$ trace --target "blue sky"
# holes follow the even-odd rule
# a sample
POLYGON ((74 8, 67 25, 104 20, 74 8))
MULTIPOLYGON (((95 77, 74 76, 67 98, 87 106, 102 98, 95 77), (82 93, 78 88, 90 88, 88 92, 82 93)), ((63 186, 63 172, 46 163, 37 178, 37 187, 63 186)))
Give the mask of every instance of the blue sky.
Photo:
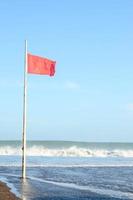
POLYGON ((27 139, 50 140, 65 140, 92 141, 133 142, 133 28, 132 24, 133 18, 133 0, 112 0, 108 1, 104 0, 96 0, 92 1, 88 0, 61 0, 46 0, 10 1, 5 0, 0 3, 0 25, 1 29, 0 34, 0 45, 1 49, 0 60, 0 89, 1 93, 0 110, 0 122, 1 126, 0 131, 1 139, 21 139, 22 131, 23 88, 24 48, 24 40, 28 39, 28 48, 29 52, 42 56, 48 57, 57 61, 56 72, 56 76, 52 78, 47 76, 28 75, 28 102, 27 139))

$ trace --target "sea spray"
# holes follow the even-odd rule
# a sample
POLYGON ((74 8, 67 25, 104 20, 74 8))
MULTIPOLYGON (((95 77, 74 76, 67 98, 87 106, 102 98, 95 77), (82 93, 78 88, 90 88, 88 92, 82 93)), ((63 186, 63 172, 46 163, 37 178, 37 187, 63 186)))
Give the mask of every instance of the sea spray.
MULTIPOLYGON (((133 157, 133 149, 122 149, 116 148, 112 149, 108 149, 102 148, 104 149, 98 148, 100 149, 92 148, 85 148, 76 146, 66 147, 63 148, 63 147, 54 148, 46 147, 42 145, 37 145, 33 144, 35 145, 29 145, 27 148, 27 156, 37 156, 56 157, 133 157)), ((0 146, 0 155, 13 155, 17 156, 21 155, 22 151, 21 147, 19 144, 18 146, 8 145, 5 144, 5 145, 0 146)))

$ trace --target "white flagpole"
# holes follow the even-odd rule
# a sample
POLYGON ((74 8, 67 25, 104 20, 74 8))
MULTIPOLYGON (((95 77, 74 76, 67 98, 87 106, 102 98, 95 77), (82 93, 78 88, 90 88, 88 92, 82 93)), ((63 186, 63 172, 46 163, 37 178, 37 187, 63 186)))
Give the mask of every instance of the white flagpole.
POLYGON ((24 70, 24 90, 23 105, 23 131, 22 135, 23 133, 22 142, 22 178, 25 179, 26 177, 26 119, 27 115, 26 117, 27 111, 27 40, 25 40, 25 55, 24 70))

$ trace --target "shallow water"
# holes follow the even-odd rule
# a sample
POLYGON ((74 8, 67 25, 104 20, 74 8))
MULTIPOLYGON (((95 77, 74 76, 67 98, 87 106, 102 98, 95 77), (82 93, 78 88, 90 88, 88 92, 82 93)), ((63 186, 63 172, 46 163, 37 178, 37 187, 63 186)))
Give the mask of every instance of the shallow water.
POLYGON ((27 167, 27 174, 28 178, 24 183, 20 177, 21 175, 21 167, 0 167, 0 176, 2 180, 6 181, 16 194, 20 196, 24 200, 32 200, 58 199, 84 199, 82 200, 91 199, 133 199, 133 167, 27 167))
POLYGON ((9 141, 0 142, 0 179, 7 183, 11 187, 13 192, 24 200, 96 200, 119 200, 121 199, 126 200, 133 199, 133 144, 120 143, 116 144, 112 143, 104 144, 106 143, 94 143, 50 142, 30 142, 28 147, 27 166, 27 178, 25 182, 21 179, 21 161, 20 142, 16 141, 11 142, 9 141), (91 151, 91 154, 87 153, 91 151))

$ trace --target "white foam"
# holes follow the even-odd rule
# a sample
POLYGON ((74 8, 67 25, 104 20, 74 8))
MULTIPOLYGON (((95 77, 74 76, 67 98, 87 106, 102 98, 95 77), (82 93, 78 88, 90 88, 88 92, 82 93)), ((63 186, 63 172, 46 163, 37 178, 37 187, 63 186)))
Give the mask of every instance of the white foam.
MULTIPOLYGON (((133 164, 128 164, 130 163, 124 164, 107 164, 103 163, 105 164, 72 164, 74 165, 64 164, 65 165, 61 164, 27 164, 27 167, 33 168, 37 167, 48 168, 56 168, 54 167, 59 168, 98 168, 96 167, 101 168, 105 167, 108 168, 113 167, 117 168, 122 167, 133 167, 133 164)), ((11 163, 12 164, 7 164, 3 163, 5 164, 0 164, 0 167, 21 167, 21 164, 17 164, 11 163)))
POLYGON ((40 178, 31 177, 27 177, 30 178, 32 180, 38 181, 40 182, 53 184, 58 186, 63 187, 75 189, 84 191, 88 191, 99 194, 103 195, 107 195, 115 198, 119 198, 126 199, 124 198, 133 199, 133 193, 129 192, 124 192, 117 190, 105 189, 92 186, 88 185, 90 186, 77 185, 79 184, 71 183, 58 182, 52 181, 44 180, 40 178))
MULTIPOLYGON (((8 180, 5 176, 5 175, 9 175, 5 173, 6 174, 2 173, 1 172, 1 176, 4 175, 4 176, 5 177, 0 177, 0 180, 5 183, 6 183, 9 188, 10 188, 11 192, 15 194, 16 196, 20 198, 21 197, 19 192, 17 190, 11 182, 10 184, 8 180)), ((19 177, 17 175, 15 177, 19 177)), ((11 176, 11 175, 10 173, 9 176, 11 176)), ((14 176, 13 174, 12 177, 14 177, 14 176)))
MULTIPOLYGON (((125 198, 132 199, 133 199, 133 193, 131 192, 125 192, 117 190, 101 188, 95 187, 97 186, 87 185, 87 186, 75 184, 76 183, 69 183, 52 181, 46 180, 40 178, 29 176, 27 178, 34 181, 38 181, 43 183, 47 183, 59 186, 60 187, 70 188, 78 190, 86 191, 90 192, 88 191, 102 195, 107 195, 111 197, 125 199, 125 198)), ((22 194, 20 195, 16 189, 13 185, 14 184, 9 184, 9 183, 5 177, 6 176, 16 177, 20 178, 20 176, 19 175, 15 175, 7 173, 1 173, 1 176, 4 176, 4 178, 1 177, 1 180, 5 180, 3 181, 6 182, 9 187, 11 187, 11 188, 14 194, 15 193, 18 197, 22 196, 25 200, 27 199, 24 194, 22 194)))
MULTIPOLYGON (((59 157, 133 157, 133 149, 129 150, 115 149, 111 150, 103 149, 97 149, 81 148, 74 146, 67 148, 55 148, 57 149, 47 148, 46 147, 39 145, 33 145, 35 146, 28 147, 27 150, 27 155, 30 156, 36 156, 59 157)), ((21 155, 22 153, 22 151, 20 147, 5 146, 1 146, 3 147, 0 147, 0 155, 21 155)))

